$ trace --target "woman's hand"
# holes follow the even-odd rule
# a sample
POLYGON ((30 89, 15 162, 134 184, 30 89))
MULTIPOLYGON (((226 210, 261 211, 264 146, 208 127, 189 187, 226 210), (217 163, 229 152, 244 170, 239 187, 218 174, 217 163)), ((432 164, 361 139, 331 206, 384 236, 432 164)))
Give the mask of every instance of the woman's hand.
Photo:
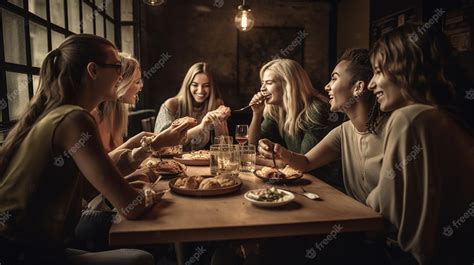
POLYGON ((276 159, 281 159, 285 160, 285 159, 290 151, 289 151, 285 148, 279 144, 273 142, 265 138, 258 141, 258 152, 264 156, 266 158, 272 159, 273 153, 274 153, 276 159))
POLYGON ((143 137, 148 136, 146 137, 154 136, 155 134, 151 132, 149 132, 143 131, 134 136, 129 139, 124 143, 120 146, 120 148, 125 149, 130 149, 137 148, 141 146, 140 141, 143 137))
POLYGON ((218 113, 215 111, 211 111, 207 113, 206 114, 203 118, 201 123, 204 128, 208 128, 209 125, 214 124, 219 122, 219 113, 218 113))
POLYGON ((252 110, 254 114, 262 114, 265 106, 265 100, 266 96, 261 92, 259 92, 254 95, 249 103, 249 105, 251 105, 252 110))
POLYGON ((189 119, 185 122, 184 122, 177 126, 172 126, 163 131, 154 137, 151 143, 151 145, 154 150, 158 150, 163 147, 172 146, 178 145, 182 143, 186 140, 186 135, 188 130, 193 127, 198 123, 193 119, 189 119))
POLYGON ((226 105, 220 105, 215 111, 220 121, 224 121, 228 119, 229 118, 231 114, 231 110, 230 108, 225 106, 226 105))
POLYGON ((146 185, 154 182, 158 179, 159 175, 155 173, 152 169, 146 166, 141 168, 140 168, 135 171, 124 178, 130 185, 137 189, 143 189, 146 185))

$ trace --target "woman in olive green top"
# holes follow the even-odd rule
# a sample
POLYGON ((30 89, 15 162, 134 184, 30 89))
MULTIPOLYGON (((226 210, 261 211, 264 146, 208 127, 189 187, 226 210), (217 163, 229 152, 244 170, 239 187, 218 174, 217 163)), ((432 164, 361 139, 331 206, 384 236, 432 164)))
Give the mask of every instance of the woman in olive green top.
MULTIPOLYGON (((314 89, 306 72, 297 62, 289 59, 277 59, 269 62, 260 69, 260 77, 262 85, 259 92, 253 96, 249 104, 252 105, 253 116, 249 129, 249 143, 256 144, 260 138, 266 138, 283 145, 294 152, 305 153, 318 143, 324 136, 340 122, 337 114, 330 115, 328 100, 314 89)), ((343 186, 340 182, 334 181, 339 174, 340 163, 336 163, 328 167, 322 167, 314 174, 338 186, 343 186)))
POLYGON ((474 139, 445 108, 454 95, 454 89, 448 78, 446 66, 451 52, 448 40, 444 34, 434 26, 419 34, 420 25, 407 24, 381 37, 374 46, 371 57, 374 75, 368 87, 376 96, 382 111, 394 111, 387 122, 383 148, 384 153, 378 186, 368 195, 367 204, 379 212, 393 224, 397 231, 395 238, 401 249, 412 254, 419 264, 472 264, 474 257, 472 250, 472 240, 474 236, 473 214, 474 210, 474 139))
MULTIPOLYGON (((121 65, 115 46, 103 38, 85 34, 71 35, 56 49, 47 54, 40 71, 40 87, 25 112, 10 133, 0 151, 0 214, 9 218, 3 218, 0 227, 0 262, 6 264, 153 264, 153 258, 144 251, 120 250, 108 252, 86 253, 79 251, 65 250, 66 244, 71 235, 80 215, 83 186, 86 180, 107 198, 125 218, 134 219, 148 211, 161 194, 149 183, 140 183, 139 189, 133 187, 122 177, 103 149, 96 123, 89 112, 102 101, 115 99, 117 85, 121 80, 121 65), (86 178, 80 177, 79 172, 86 178)), ((185 133, 186 127, 177 127, 171 129, 177 142, 185 133)), ((148 179, 150 172, 140 171, 130 176, 136 179, 148 179)), ((159 148, 159 141, 152 147, 159 148)))

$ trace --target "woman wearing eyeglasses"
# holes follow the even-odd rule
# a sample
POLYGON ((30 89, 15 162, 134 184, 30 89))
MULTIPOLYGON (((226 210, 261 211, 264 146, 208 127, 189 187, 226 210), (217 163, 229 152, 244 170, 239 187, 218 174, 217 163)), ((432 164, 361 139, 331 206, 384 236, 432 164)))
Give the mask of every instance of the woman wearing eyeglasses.
MULTIPOLYGON (((40 84, 35 96, 7 137, 0 151, 0 214, 9 216, 0 224, 0 263, 8 264, 153 264, 153 257, 148 253, 137 250, 120 250, 92 253, 68 249, 76 225, 80 215, 85 183, 89 183, 109 200, 114 207, 127 219, 137 219, 150 209, 161 196, 160 192, 150 184, 145 184, 140 188, 136 188, 128 183, 114 165, 103 148, 95 120, 89 113, 101 102, 115 99, 117 88, 121 81, 120 60, 115 46, 107 40, 97 36, 85 34, 71 35, 56 49, 47 54, 40 70, 40 84), (133 200, 135 207, 128 207, 133 200)), ((172 130, 185 131, 189 127, 177 126, 172 130)), ((139 177, 147 174, 138 172, 131 175, 139 177)), ((160 148, 158 142, 155 147, 160 148)))

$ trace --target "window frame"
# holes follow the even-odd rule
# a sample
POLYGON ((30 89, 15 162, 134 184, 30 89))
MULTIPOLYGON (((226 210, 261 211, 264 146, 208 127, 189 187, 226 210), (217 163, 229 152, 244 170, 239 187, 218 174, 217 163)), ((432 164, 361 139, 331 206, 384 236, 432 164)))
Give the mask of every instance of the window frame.
MULTIPOLYGON (((33 76, 38 76, 40 68, 32 65, 32 51, 30 35, 30 21, 46 28, 47 32, 47 42, 48 52, 52 50, 52 31, 62 34, 64 38, 77 33, 70 31, 68 8, 68 0, 60 0, 64 2, 64 28, 51 22, 50 0, 44 0, 46 3, 46 19, 43 18, 29 11, 29 0, 22 0, 23 6, 22 8, 10 2, 4 1, 0 1, 0 93, 2 96, 0 100, 6 100, 8 104, 7 72, 10 72, 27 75, 27 86, 29 99, 33 98, 33 76), (7 62, 5 60, 3 22, 3 9, 23 18, 24 26, 24 36, 26 52, 26 65, 7 62)), ((113 38, 114 42, 119 49, 121 48, 121 35, 120 0, 78 0, 79 4, 79 13, 80 33, 84 33, 84 27, 82 22, 84 21, 83 6, 85 4, 92 8, 92 14, 93 34, 97 35, 96 22, 96 16, 104 16, 103 31, 104 35, 107 39, 108 34, 107 29, 107 21, 112 22, 114 29, 114 34, 113 38), (113 18, 107 14, 106 3, 109 1, 113 2, 113 18)), ((8 106, 1 111, 1 117, 0 128, 9 128, 17 120, 11 120, 8 106)), ((139 38, 134 37, 134 47, 138 46, 139 38)), ((134 0, 133 10, 134 16, 136 11, 134 0)))

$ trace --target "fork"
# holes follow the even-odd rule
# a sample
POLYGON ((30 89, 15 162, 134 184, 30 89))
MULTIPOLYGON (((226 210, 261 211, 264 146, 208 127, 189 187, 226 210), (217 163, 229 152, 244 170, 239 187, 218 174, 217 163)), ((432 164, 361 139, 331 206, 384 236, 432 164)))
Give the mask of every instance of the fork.
POLYGON ((272 149, 272 159, 274 167, 275 168, 277 168, 276 161, 275 162, 275 157, 274 146, 272 149))
POLYGON ((233 111, 235 112, 239 112, 244 110, 255 105, 260 104, 258 103, 254 104, 248 105, 239 109, 233 111))
MULTIPOLYGON (((233 112, 239 112, 244 110, 248 108, 262 103, 264 101, 259 101, 259 102, 252 104, 246 106, 236 110, 233 110, 233 112)), ((265 95, 263 99, 265 100, 266 99, 270 96, 269 95, 265 95)))

